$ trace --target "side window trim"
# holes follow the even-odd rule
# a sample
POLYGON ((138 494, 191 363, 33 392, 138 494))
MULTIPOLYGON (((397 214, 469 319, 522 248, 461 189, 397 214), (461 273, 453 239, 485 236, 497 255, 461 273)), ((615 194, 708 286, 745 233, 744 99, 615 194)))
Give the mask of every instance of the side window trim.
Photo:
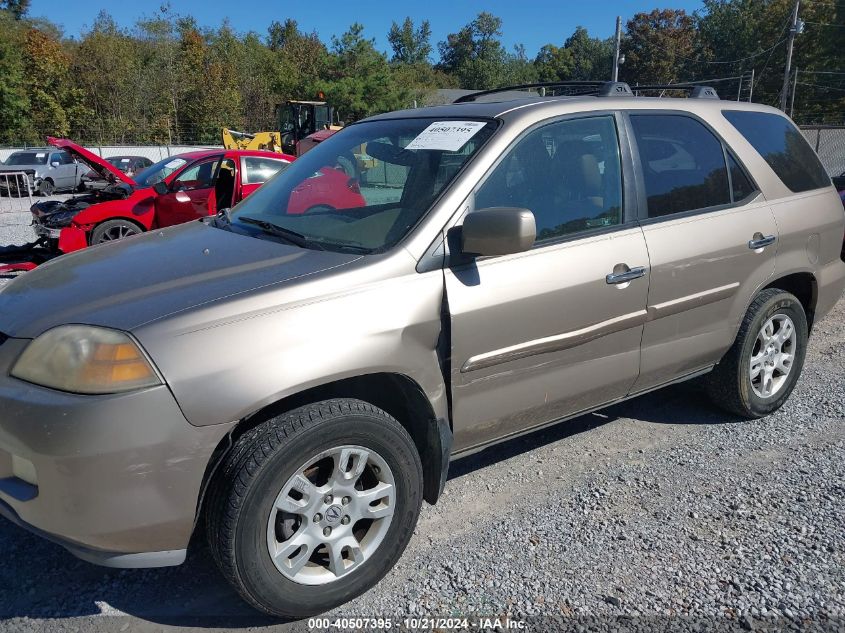
POLYGON ((705 120, 693 113, 679 110, 647 109, 637 109, 635 110, 625 110, 621 112, 630 146, 633 177, 636 183, 637 215, 637 222, 642 225, 646 225, 730 209, 747 205, 759 197, 761 190, 745 165, 735 154, 721 135, 705 120), (648 210, 644 173, 638 147, 631 120, 631 114, 677 115, 684 116, 702 124, 719 141, 722 146, 730 190, 731 202, 727 204, 709 206, 662 216, 648 217, 648 210), (727 155, 731 155, 739 167, 744 173, 752 187, 751 193, 741 200, 733 201, 733 193, 732 180, 727 155))
POLYGON ((537 241, 531 249, 534 250, 609 233, 630 229, 637 225, 637 211, 638 203, 634 178, 630 134, 622 118, 622 112, 615 110, 599 110, 595 111, 553 116, 538 122, 523 130, 508 146, 478 181, 469 197, 469 204, 463 216, 475 210, 475 196, 505 159, 511 150, 530 134, 549 125, 569 121, 606 117, 612 117, 615 127, 620 158, 622 205, 622 220, 619 224, 582 230, 569 234, 537 241))

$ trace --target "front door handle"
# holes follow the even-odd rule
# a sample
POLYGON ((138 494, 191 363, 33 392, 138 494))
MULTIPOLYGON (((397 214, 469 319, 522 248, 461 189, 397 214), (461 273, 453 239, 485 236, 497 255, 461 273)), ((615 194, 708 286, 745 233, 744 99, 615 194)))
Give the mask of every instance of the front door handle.
POLYGON ((621 264, 614 267, 614 272, 606 276, 606 284, 621 284, 626 283, 638 278, 643 277, 646 273, 646 267, 641 267, 629 268, 626 264, 621 264))
POLYGON ((775 235, 763 236, 762 233, 756 232, 753 237, 748 243, 748 248, 754 250, 762 249, 774 243, 777 239, 775 235))

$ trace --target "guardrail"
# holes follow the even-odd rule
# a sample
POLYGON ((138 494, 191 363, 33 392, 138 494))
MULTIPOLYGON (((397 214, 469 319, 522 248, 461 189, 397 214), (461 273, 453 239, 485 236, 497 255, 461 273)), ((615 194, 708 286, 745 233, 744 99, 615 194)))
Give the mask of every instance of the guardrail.
POLYGON ((33 198, 32 184, 28 174, 24 172, 0 172, 0 208, 0 214, 28 213, 33 203, 32 196, 33 198))

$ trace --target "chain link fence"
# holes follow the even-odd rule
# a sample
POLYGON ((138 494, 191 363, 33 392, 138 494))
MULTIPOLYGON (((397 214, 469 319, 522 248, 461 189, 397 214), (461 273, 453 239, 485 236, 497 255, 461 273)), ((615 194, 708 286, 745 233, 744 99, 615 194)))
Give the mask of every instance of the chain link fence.
POLYGON ((808 125, 801 127, 802 132, 807 140, 819 156, 830 177, 836 177, 845 174, 845 125, 808 125))

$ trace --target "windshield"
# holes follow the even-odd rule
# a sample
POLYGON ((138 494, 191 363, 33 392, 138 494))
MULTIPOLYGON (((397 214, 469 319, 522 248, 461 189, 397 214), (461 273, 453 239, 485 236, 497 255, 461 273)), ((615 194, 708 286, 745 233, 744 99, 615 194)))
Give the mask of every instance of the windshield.
POLYGON ((47 163, 48 151, 43 151, 41 152, 17 152, 12 154, 6 161, 6 165, 43 165, 47 163))
POLYGON ((455 176, 493 133, 495 124, 484 121, 459 121, 419 118, 373 121, 349 126, 297 159, 288 169, 275 176, 233 209, 231 216, 233 226, 250 234, 271 233, 273 228, 296 233, 302 243, 318 248, 355 250, 359 252, 381 252, 393 246, 413 228, 455 176))
POLYGON ((134 179, 139 187, 151 187, 160 181, 164 180, 171 174, 186 164, 186 160, 178 157, 174 158, 170 157, 152 165, 139 173, 134 179))

